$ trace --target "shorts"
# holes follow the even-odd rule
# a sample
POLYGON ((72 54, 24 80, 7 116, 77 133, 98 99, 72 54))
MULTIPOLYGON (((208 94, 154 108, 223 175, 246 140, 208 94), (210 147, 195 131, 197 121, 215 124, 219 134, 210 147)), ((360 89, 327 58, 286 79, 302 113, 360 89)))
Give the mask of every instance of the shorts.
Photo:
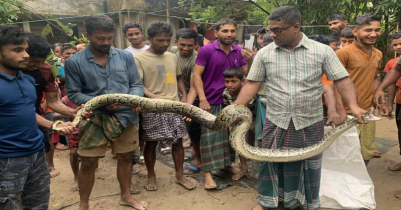
POLYGON ((112 153, 115 154, 127 153, 131 152, 139 146, 138 125, 138 124, 134 125, 133 125, 125 127, 121 135, 114 141, 109 141, 106 143, 95 147, 83 149, 79 149, 78 152, 79 155, 85 157, 99 157, 104 155, 110 142, 112 153))
POLYGON ((68 138, 69 137, 68 143, 69 147, 70 150, 74 149, 78 149, 79 147, 79 145, 78 134, 69 134, 68 138))

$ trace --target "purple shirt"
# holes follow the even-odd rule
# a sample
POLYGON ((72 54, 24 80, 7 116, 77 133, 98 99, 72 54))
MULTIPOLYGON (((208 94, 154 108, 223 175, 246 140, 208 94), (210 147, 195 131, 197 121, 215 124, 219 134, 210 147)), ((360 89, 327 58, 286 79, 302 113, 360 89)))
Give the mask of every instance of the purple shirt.
POLYGON ((196 64, 205 67, 202 77, 204 88, 205 95, 210 105, 216 105, 223 104, 223 99, 222 94, 225 88, 225 83, 223 73, 226 69, 233 67, 241 67, 247 65, 247 63, 241 53, 242 48, 236 45, 232 44, 232 50, 227 54, 221 49, 219 45, 218 40, 217 40, 211 44, 206 45, 200 49, 197 57, 196 64))

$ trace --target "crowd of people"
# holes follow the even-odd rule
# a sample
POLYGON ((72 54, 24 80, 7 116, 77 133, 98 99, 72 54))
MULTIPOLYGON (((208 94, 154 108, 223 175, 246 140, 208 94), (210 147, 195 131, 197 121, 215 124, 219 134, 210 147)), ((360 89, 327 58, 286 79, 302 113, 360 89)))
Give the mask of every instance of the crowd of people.
MULTIPOLYGON (((361 124, 357 125, 362 155, 366 165, 375 156, 381 156, 375 147, 375 122, 365 123, 364 116, 371 107, 377 107, 380 114, 392 118, 393 106, 397 87, 401 88, 401 57, 390 60, 385 68, 387 75, 380 85, 379 72, 383 59, 382 52, 373 46, 382 33, 381 17, 370 13, 357 16, 354 27, 349 26, 345 15, 336 12, 328 17, 328 26, 333 32, 331 36, 317 35, 306 36, 302 31, 301 15, 298 9, 290 6, 276 8, 270 15, 268 27, 258 31, 255 50, 233 44, 237 37, 237 23, 225 17, 215 24, 215 41, 210 43, 193 29, 185 28, 177 30, 174 38, 172 24, 157 21, 146 28, 146 45, 143 27, 137 23, 128 23, 123 28, 123 33, 131 45, 124 50, 113 47, 116 25, 110 17, 103 15, 93 15, 85 20, 87 45, 57 44, 51 46, 42 36, 25 32, 17 27, 0 27, 0 101, 0 209, 48 209, 50 178, 60 175, 53 162, 54 149, 70 149, 70 162, 73 173, 71 190, 80 192, 79 210, 87 210, 99 160, 109 148, 117 160, 117 176, 121 190, 119 204, 141 210, 148 209, 148 204, 133 197, 139 190, 131 186, 131 178, 137 173, 136 164, 146 164, 147 174, 146 190, 155 192, 158 188, 155 170, 157 146, 171 152, 174 163, 176 183, 188 190, 194 190, 196 185, 184 176, 202 172, 206 191, 218 188, 211 172, 220 169, 230 172, 234 181, 249 175, 246 158, 240 156, 240 168, 234 166, 235 154, 228 141, 230 129, 223 131, 210 130, 182 115, 170 113, 149 113, 144 110, 113 104, 82 115, 86 119, 77 126, 71 123, 79 109, 90 99, 104 94, 121 93, 156 99, 164 99, 192 104, 215 115, 231 103, 247 105, 254 115, 254 121, 245 139, 250 145, 273 149, 290 149, 307 147, 320 142, 324 135, 324 127, 339 125, 347 120, 347 115, 354 115, 361 124), (57 71, 45 61, 52 52, 58 58, 57 71), (189 136, 192 154, 184 154, 184 139, 189 136), (388 98, 384 98, 384 91, 388 86, 388 98), (184 160, 192 161, 184 168, 184 160), (65 123, 53 123, 61 118, 65 123), (63 137, 69 145, 62 144, 63 137)), ((320 209, 319 194, 323 154, 305 160, 287 163, 261 162, 258 177, 258 200, 254 210, 276 208, 282 201, 285 208, 311 210, 320 209)), ((392 35, 392 48, 401 55, 401 32, 392 35)), ((400 115, 401 95, 397 94, 395 116, 400 115)), ((388 169, 395 171, 401 170, 400 163, 388 169)), ((401 117, 397 117, 397 127, 401 126, 401 117)), ((401 191, 397 191, 396 196, 401 196, 401 191)))

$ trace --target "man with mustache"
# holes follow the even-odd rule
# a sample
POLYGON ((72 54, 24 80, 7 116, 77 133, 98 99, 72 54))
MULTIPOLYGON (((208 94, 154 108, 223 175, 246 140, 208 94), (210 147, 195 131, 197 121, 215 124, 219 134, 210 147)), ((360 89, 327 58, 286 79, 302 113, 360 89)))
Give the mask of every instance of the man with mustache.
MULTIPOLYGON (((120 93, 143 96, 143 86, 132 54, 126 51, 118 49, 112 47, 115 32, 115 23, 110 17, 103 15, 93 15, 85 20, 86 36, 90 43, 86 49, 76 54, 65 62, 67 94, 69 99, 75 104, 83 104, 97 96, 105 94, 120 93)), ((80 201, 79 210, 85 210, 89 209, 89 198, 93 187, 95 176, 95 171, 98 165, 99 157, 104 155, 110 142, 111 148, 117 159, 117 177, 121 187, 120 205, 132 207, 139 210, 144 210, 147 206, 146 201, 139 201, 132 197, 130 192, 132 174, 131 153, 139 145, 138 134, 138 124, 139 120, 137 115, 130 107, 123 107, 118 104, 111 104, 111 105, 98 109, 94 111, 95 115, 91 116, 94 113, 84 113, 84 117, 90 118, 90 121, 84 121, 80 123, 78 136, 79 146, 78 153, 81 158, 81 167, 78 173, 78 181, 80 197, 80 201)))
MULTIPOLYGON (((182 95, 181 102, 187 102, 187 94, 182 76, 181 68, 179 68, 177 57, 172 53, 166 51, 170 45, 173 33, 172 25, 164 22, 155 22, 148 27, 147 32, 147 38, 150 43, 150 48, 137 54, 134 56, 145 88, 145 96, 149 98, 179 101, 178 92, 182 95)), ((184 150, 182 143, 182 139, 186 134, 186 125, 181 115, 170 113, 142 113, 142 119, 143 133, 142 138, 146 143, 144 153, 145 162, 148 173, 148 179, 144 189, 155 192, 158 188, 154 168, 156 160, 156 148, 159 142, 161 148, 172 147, 172 155, 176 172, 176 182, 187 190, 191 190, 195 188, 195 184, 184 177, 183 172, 184 150)))
POLYGON ((340 13, 334 13, 330 15, 327 20, 328 21, 328 25, 329 29, 333 31, 334 33, 339 34, 348 24, 347 18, 344 14, 340 13))
MULTIPOLYGON (((350 45, 342 48, 336 52, 339 59, 350 75, 350 77, 355 85, 357 90, 358 100, 358 104, 362 109, 367 110, 373 107, 373 92, 379 85, 379 68, 381 67, 382 57, 382 52, 374 47, 374 45, 382 32, 380 20, 381 20, 379 15, 370 13, 359 16, 355 21, 356 28, 351 29, 355 37, 355 41, 350 45)), ((366 166, 374 156, 375 146, 375 136, 376 126, 375 121, 367 124, 362 124, 358 126, 360 140, 362 153, 366 166)), ((351 110, 345 106, 347 114, 351 114, 351 110)), ((341 96, 336 99, 341 101, 341 96)))
MULTIPOLYGON (((27 68, 29 56, 27 52, 28 48, 28 38, 27 34, 17 27, 0 27, 0 87, 2 91, 0 93, 0 201, 0 209, 8 210, 19 209, 20 203, 23 209, 48 209, 48 205, 50 194, 50 182, 49 173, 44 148, 43 138, 44 134, 38 129, 38 124, 45 128, 50 129, 54 128, 51 121, 49 125, 46 120, 35 112, 36 107, 35 103, 37 99, 35 79, 21 71, 27 68)), ((68 132, 69 129, 74 130, 71 126, 70 128, 63 128, 63 132, 68 132)), ((67 127, 71 124, 67 123, 62 127, 67 127)))
MULTIPOLYGON (((227 69, 233 67, 241 67, 247 75, 248 70, 247 63, 241 52, 241 48, 233 44, 236 38, 237 32, 237 24, 231 19, 224 18, 215 24, 215 36, 218 38, 213 43, 205 46, 200 49, 193 72, 193 80, 200 102, 200 108, 209 111, 215 115, 223 109, 223 99, 222 94, 225 88, 225 82, 223 72, 227 69)), ((203 167, 203 173, 205 181, 205 189, 216 189, 217 185, 211 174, 211 170, 224 169, 234 174, 240 172, 240 169, 230 166, 235 159, 235 154, 231 148, 228 141, 228 131, 215 131, 202 127, 201 132, 200 148, 203 167)), ((251 60, 253 56, 249 56, 251 60)))

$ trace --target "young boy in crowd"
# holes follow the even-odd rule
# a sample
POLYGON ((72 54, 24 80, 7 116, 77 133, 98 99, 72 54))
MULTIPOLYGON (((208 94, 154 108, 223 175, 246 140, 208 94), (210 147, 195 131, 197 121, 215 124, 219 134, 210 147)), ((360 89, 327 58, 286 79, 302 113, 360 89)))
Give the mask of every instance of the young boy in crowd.
POLYGON ((346 27, 341 31, 340 36, 341 47, 344 47, 350 45, 354 42, 355 38, 355 37, 352 31, 352 28, 348 27, 346 27))
POLYGON ((338 36, 331 35, 333 36, 327 36, 327 38, 329 42, 329 46, 335 51, 336 51, 341 48, 341 44, 340 39, 338 36))
MULTIPOLYGON (((226 70, 223 74, 226 88, 223 93, 223 103, 224 107, 233 104, 241 90, 241 89, 245 83, 245 79, 244 74, 245 76, 243 69, 239 67, 233 67, 226 70)), ((240 158, 241 168, 240 172, 237 173, 232 176, 232 180, 239 180, 243 177, 248 175, 248 169, 246 161, 246 158, 239 155, 240 158)), ((246 139, 249 144, 253 146, 255 141, 255 125, 253 120, 253 122, 250 129, 247 134, 246 139)), ((254 113, 255 107, 255 103, 256 97, 248 104, 248 108, 254 113)), ((231 132, 231 127, 230 130, 231 132)))

